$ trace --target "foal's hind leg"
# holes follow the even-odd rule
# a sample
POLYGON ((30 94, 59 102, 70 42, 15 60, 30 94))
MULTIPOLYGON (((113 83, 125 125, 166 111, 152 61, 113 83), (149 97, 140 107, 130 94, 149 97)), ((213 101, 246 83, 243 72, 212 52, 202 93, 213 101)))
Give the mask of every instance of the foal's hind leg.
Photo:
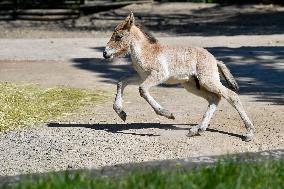
POLYGON ((195 126, 191 128, 187 136, 193 136, 197 134, 201 131, 201 132, 206 130, 211 119, 215 111, 217 106, 221 99, 220 96, 217 95, 208 91, 202 87, 203 88, 198 89, 196 86, 197 85, 193 82, 182 83, 183 86, 187 91, 192 93, 198 96, 202 97, 207 100, 209 104, 207 109, 204 115, 200 124, 195 126))
POLYGON ((213 93, 218 94, 224 97, 238 112, 245 125, 247 132, 244 136, 245 136, 244 140, 246 141, 250 141, 254 135, 255 129, 252 123, 246 113, 237 94, 231 90, 222 85, 223 84, 219 81, 213 80, 205 80, 199 77, 201 85, 207 89, 207 90, 212 92, 213 93))

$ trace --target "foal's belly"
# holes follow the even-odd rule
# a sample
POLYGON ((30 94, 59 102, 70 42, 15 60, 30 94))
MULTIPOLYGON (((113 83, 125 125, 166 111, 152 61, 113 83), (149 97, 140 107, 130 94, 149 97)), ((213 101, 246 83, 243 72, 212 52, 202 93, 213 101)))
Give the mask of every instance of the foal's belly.
POLYGON ((176 75, 178 76, 173 76, 169 78, 169 79, 164 82, 166 84, 177 84, 187 82, 189 81, 191 77, 188 75, 176 75))

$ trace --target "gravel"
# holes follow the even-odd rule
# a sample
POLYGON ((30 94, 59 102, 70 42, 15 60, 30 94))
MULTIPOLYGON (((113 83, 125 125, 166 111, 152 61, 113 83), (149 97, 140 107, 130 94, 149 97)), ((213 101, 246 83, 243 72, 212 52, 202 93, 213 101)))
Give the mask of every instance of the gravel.
MULTIPOLYGON (((157 87, 150 91, 154 97, 165 107, 173 111, 176 117, 174 121, 157 116, 145 101, 141 99, 135 86, 127 87, 124 103, 128 116, 127 122, 123 123, 112 109, 112 100, 93 107, 86 107, 86 115, 75 115, 69 119, 49 122, 39 126, 0 133, 0 175, 17 175, 29 173, 47 172, 57 170, 89 168, 93 169, 125 163, 134 163, 150 161, 157 161, 236 153, 253 152, 267 150, 284 149, 284 122, 283 118, 284 106, 283 76, 284 64, 283 52, 284 44, 284 34, 270 35, 191 37, 170 37, 158 38, 162 42, 173 45, 188 46, 201 46, 206 47, 229 66, 241 87, 240 97, 249 116, 255 124, 257 132, 252 142, 245 142, 241 140, 241 135, 245 130, 243 124, 235 110, 226 102, 222 100, 215 114, 208 130, 200 136, 190 138, 186 137, 189 128, 199 122, 207 105, 204 100, 189 94, 183 89, 179 87, 157 87)), ((114 95, 116 88, 114 82, 120 77, 130 73, 131 69, 127 64, 126 59, 119 59, 114 62, 109 62, 102 59, 102 50, 107 42, 107 38, 90 38, 3 39, 0 40, 0 81, 37 83, 43 86, 63 85, 73 87, 105 89, 114 95)), ((60 36, 68 37, 65 33, 59 30, 60 36)))

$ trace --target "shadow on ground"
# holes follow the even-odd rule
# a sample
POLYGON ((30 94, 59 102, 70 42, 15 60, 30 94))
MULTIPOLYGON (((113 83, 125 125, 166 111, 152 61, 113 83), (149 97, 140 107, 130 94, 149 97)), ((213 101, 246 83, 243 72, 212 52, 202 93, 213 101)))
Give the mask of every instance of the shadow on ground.
MULTIPOLYGON (((264 46, 260 47, 241 47, 237 48, 221 47, 206 48, 220 60, 224 61, 231 70, 234 76, 236 77, 240 87, 239 93, 242 94, 254 95, 256 101, 267 102, 274 104, 284 105, 284 47, 277 47, 264 46)), ((129 75, 134 74, 135 72, 130 65, 122 64, 115 64, 107 60, 96 58, 76 58, 72 60, 74 66, 78 68, 98 73, 103 82, 114 83, 120 78, 129 75)), ((129 58, 124 59, 118 59, 115 61, 126 62, 124 61, 130 62, 129 58)), ((96 47, 95 51, 102 51, 104 47, 96 47)), ((162 86, 166 88, 170 86, 162 86)))
MULTIPOLYGON (((119 124, 73 124, 55 123, 50 123, 46 126, 51 127, 80 127, 89 128, 97 130, 102 130, 107 132, 116 133, 129 134, 133 135, 148 136, 159 136, 161 135, 149 134, 144 134, 132 132, 126 132, 127 130, 136 129, 147 129, 152 128, 168 130, 188 130, 188 128, 184 128, 178 127, 172 124, 149 123, 139 123, 119 124)), ((194 125, 192 124, 185 124, 188 125, 194 125)))
POLYGON ((237 80, 240 86, 240 94, 247 94, 256 95, 256 101, 266 102, 270 102, 274 104, 284 105, 284 47, 274 47, 265 46, 261 47, 246 47, 234 48, 222 47, 206 48, 219 59, 223 61, 228 65, 235 77, 237 77, 237 80))
MULTIPOLYGON (((197 124, 171 124, 151 123, 139 123, 119 124, 76 124, 78 123, 73 124, 67 123, 68 124, 62 123, 50 123, 46 125, 49 127, 80 127, 93 129, 98 130, 102 130, 107 132, 116 133, 128 134, 132 135, 147 136, 161 136, 159 135, 158 135, 146 133, 126 132, 129 130, 136 129, 136 130, 143 129, 147 129, 151 128, 167 130, 189 130, 190 126, 193 126, 197 124), (182 125, 184 126, 188 126, 189 127, 178 127, 182 125)), ((241 135, 229 132, 208 128, 205 132, 210 132, 219 133, 239 138, 243 139, 244 137, 241 135)))
MULTIPOLYGON (((174 12, 170 10, 167 12, 149 11, 135 11, 136 20, 146 26, 152 31, 159 32, 163 32, 176 35, 195 35, 210 36, 225 35, 229 36, 240 35, 255 35, 278 34, 282 34, 284 31, 284 11, 276 11, 276 9, 259 8, 257 9, 247 5, 231 6, 225 6, 217 5, 212 7, 202 8, 195 10, 188 10, 184 9, 179 11, 174 12)), ((126 17, 129 12, 128 10, 115 10, 93 15, 90 19, 94 24, 84 29, 94 28, 92 29, 97 29, 101 28, 99 20, 106 20, 110 23, 118 23, 126 17)), ((107 30, 113 30, 114 25, 106 25, 102 26, 107 30)), ((189 4, 184 6, 190 6, 189 4)))

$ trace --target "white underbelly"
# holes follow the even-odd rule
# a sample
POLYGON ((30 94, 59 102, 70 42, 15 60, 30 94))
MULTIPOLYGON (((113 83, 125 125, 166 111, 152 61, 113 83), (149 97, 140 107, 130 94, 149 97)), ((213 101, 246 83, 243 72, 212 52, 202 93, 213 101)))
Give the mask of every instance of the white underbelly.
POLYGON ((186 82, 190 80, 190 76, 188 75, 182 75, 178 76, 173 76, 171 77, 163 83, 170 84, 177 84, 186 82))

